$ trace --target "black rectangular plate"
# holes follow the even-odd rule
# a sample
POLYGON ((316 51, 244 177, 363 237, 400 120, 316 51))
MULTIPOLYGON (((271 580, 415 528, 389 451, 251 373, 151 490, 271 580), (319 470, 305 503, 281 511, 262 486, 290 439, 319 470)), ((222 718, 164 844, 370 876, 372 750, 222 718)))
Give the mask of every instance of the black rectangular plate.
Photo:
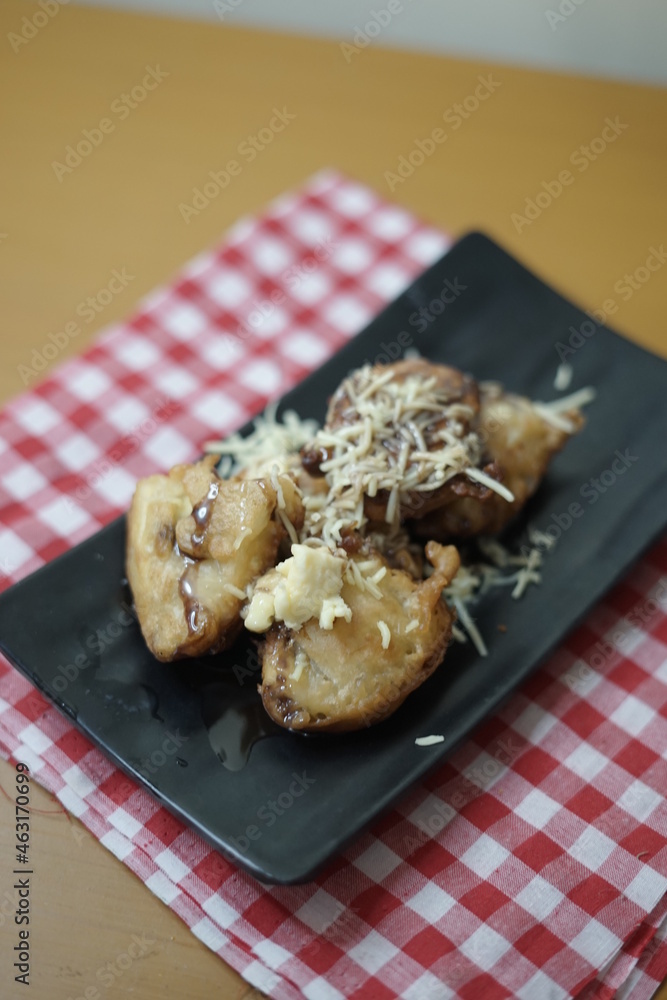
POLYGON ((162 665, 152 658, 135 623, 121 605, 132 602, 124 582, 124 522, 121 518, 0 596, 0 650, 63 710, 87 736, 176 815, 259 879, 284 883, 308 880, 364 827, 439 761, 546 656, 664 527, 667 511, 667 477, 664 442, 667 425, 667 364, 613 332, 597 325, 483 235, 473 233, 461 240, 338 354, 284 397, 281 406, 322 420, 327 398, 350 369, 398 352, 398 334, 405 332, 422 355, 504 383, 509 389, 543 400, 553 399, 558 343, 566 344, 577 330, 573 388, 591 384, 599 390, 585 428, 553 462, 545 481, 513 532, 520 533, 529 523, 545 530, 575 502, 584 508, 545 559, 543 582, 516 602, 503 590, 490 593, 477 608, 478 625, 489 640, 489 657, 479 658, 471 644, 451 646, 441 669, 387 722, 354 735, 305 737, 284 732, 265 720, 256 690, 259 673, 251 644, 240 641, 232 651, 213 658, 162 665), (445 741, 428 749, 415 746, 415 737, 443 733, 445 741), (630 463, 624 474, 605 473, 627 449, 630 463), (413 314, 423 306, 433 317, 419 333, 413 314), (602 475, 601 489, 584 484, 602 475), (449 300, 438 314, 444 290, 449 300), (252 743, 245 765, 244 744, 252 743))

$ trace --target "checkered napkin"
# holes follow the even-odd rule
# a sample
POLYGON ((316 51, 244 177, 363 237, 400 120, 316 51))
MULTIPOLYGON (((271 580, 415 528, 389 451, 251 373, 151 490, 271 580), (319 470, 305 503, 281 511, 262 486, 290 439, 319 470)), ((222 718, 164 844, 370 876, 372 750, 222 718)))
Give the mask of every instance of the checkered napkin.
MULTIPOLYGON (((236 869, 120 772, 4 661, 0 661, 0 748, 19 760, 219 956, 274 999, 414 1000, 591 997, 649 998, 667 973, 667 633, 665 598, 667 543, 652 550, 536 674, 448 760, 309 885, 268 887, 236 869)), ((448 239, 358 184, 328 171, 273 204, 264 215, 237 223, 220 246, 192 260, 170 284, 146 298, 130 321, 107 329, 82 356, 62 365, 7 406, 0 416, 0 565, 6 586, 84 538, 127 507, 137 477, 197 457, 205 440, 232 430, 327 358, 446 248, 448 239)))

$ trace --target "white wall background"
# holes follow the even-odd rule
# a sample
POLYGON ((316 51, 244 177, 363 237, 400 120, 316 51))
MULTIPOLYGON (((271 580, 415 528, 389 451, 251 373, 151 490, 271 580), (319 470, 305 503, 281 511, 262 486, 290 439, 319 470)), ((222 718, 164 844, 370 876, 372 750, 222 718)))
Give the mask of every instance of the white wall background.
MULTIPOLYGON (((391 0, 403 7, 380 32, 372 44, 507 62, 571 72, 655 83, 667 84, 667 0, 391 0)), ((81 3, 193 18, 350 40, 372 17, 372 12, 386 10, 389 0, 77 0, 81 3)))

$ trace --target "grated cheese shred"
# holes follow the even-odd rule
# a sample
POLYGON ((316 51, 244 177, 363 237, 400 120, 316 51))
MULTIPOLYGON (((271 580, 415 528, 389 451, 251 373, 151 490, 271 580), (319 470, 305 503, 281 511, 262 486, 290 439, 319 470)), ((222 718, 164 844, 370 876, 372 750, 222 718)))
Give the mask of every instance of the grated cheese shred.
POLYGON ((389 628, 383 620, 379 620, 377 623, 378 628, 380 632, 382 641, 382 648, 386 650, 389 647, 391 639, 391 633, 389 628))
POLYGON ((558 366, 554 380, 554 388, 558 391, 564 391, 569 388, 573 375, 573 369, 571 364, 567 362, 561 362, 558 366))
POLYGON ((422 747, 426 747, 442 743, 445 741, 444 735, 434 735, 436 734, 423 737, 415 738, 415 745, 422 747))
POLYGON ((294 526, 283 510, 278 507, 277 512, 279 517, 289 536, 292 543, 297 545, 299 542, 299 537, 294 526))
POLYGON ((454 597, 453 602, 458 614, 461 623, 472 640, 477 650, 482 657, 488 656, 488 650, 480 632, 470 614, 466 604, 460 597, 454 597))
POLYGON ((234 432, 225 439, 206 442, 204 446, 204 452, 221 455, 219 470, 221 477, 232 475, 246 469, 273 461, 278 468, 276 457, 282 457, 298 452, 300 448, 311 440, 318 429, 317 420, 300 418, 294 410, 286 410, 281 416, 281 422, 276 419, 278 403, 268 404, 263 414, 255 417, 253 431, 247 437, 234 432))
POLYGON ((497 587, 512 587, 511 595, 513 599, 521 599, 530 584, 540 584, 541 576, 538 571, 542 564, 544 551, 550 551, 556 543, 553 537, 531 526, 528 530, 529 545, 523 545, 520 553, 511 551, 495 538, 478 538, 475 543, 481 558, 462 566, 454 579, 444 591, 445 598, 457 608, 459 623, 453 627, 452 634, 456 641, 465 642, 470 638, 481 656, 486 656, 488 652, 486 645, 472 617, 471 610, 480 597, 497 587))
POLYGON ((303 534, 324 538, 328 544, 339 542, 342 528, 362 530, 368 521, 364 513, 364 497, 377 497, 380 490, 387 495, 385 521, 393 527, 399 525, 401 510, 411 493, 431 493, 455 476, 463 474, 493 490, 510 503, 514 500, 513 493, 478 467, 484 453, 482 439, 465 424, 473 415, 472 407, 450 398, 434 377, 410 376, 402 380, 394 379, 392 370, 378 371, 367 364, 345 380, 336 395, 348 404, 342 409, 342 425, 315 432, 311 447, 324 451, 327 457, 319 465, 329 488, 325 502, 314 512, 307 510, 303 534))
POLYGON ((532 405, 541 417, 557 428, 571 434, 576 430, 576 426, 567 416, 567 412, 579 409, 593 401, 597 395, 593 387, 585 387, 566 396, 547 403, 534 401, 532 405))

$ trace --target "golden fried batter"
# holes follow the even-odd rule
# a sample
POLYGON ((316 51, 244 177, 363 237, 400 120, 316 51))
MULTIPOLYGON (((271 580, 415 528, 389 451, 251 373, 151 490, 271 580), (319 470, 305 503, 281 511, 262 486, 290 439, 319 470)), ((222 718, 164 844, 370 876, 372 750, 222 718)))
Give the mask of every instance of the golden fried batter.
POLYGON ((374 593, 346 580, 340 595, 352 612, 351 618, 337 617, 330 628, 322 628, 315 617, 295 631, 283 625, 273 625, 261 646, 262 683, 259 689, 266 711, 280 725, 292 730, 342 732, 373 725, 391 715, 411 692, 427 679, 441 662, 450 639, 453 614, 442 599, 442 591, 459 569, 458 550, 431 542, 425 551, 435 570, 428 580, 418 584, 408 573, 390 568, 378 553, 359 553, 353 557, 366 578, 375 578, 374 593))
MULTIPOLYGON (((504 392, 495 387, 482 390, 479 431, 496 477, 514 494, 514 502, 509 502, 491 490, 472 483, 461 489, 463 495, 450 497, 448 502, 410 525, 415 534, 423 538, 443 540, 500 532, 517 513, 536 490, 551 460, 570 438, 570 433, 555 426, 542 416, 528 398, 504 392)), ((577 410, 565 414, 575 433, 583 424, 583 419, 577 410)))
POLYGON ((175 466, 168 475, 154 475, 139 481, 127 519, 127 573, 143 635, 154 656, 165 661, 217 651, 231 645, 241 627, 240 610, 244 601, 246 587, 275 562, 280 542, 287 532, 279 513, 298 526, 303 521, 303 509, 293 482, 287 477, 279 477, 276 489, 269 480, 220 480, 213 468, 214 457, 191 465, 175 466))

